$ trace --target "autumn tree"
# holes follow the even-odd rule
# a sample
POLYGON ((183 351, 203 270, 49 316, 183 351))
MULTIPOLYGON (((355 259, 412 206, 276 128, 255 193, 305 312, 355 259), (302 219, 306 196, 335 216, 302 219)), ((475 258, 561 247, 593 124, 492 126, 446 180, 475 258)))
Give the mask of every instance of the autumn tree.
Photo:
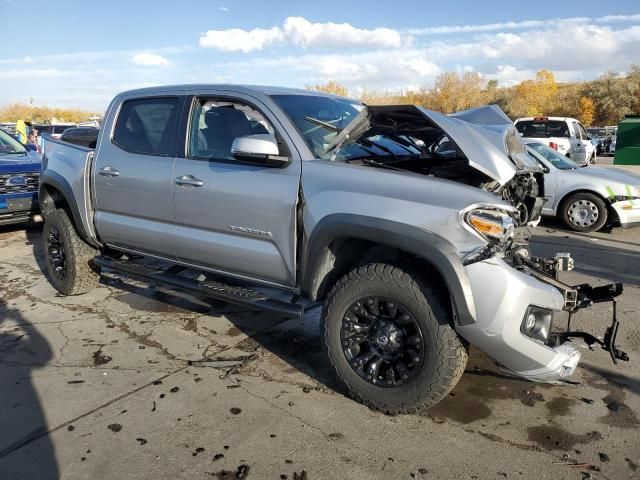
POLYGON ((16 103, 0 108, 0 121, 5 122, 15 122, 18 120, 30 121, 36 123, 49 123, 54 119, 60 122, 67 122, 76 123, 89 120, 93 116, 102 116, 94 112, 78 109, 70 109, 33 106, 21 103, 16 103))
POLYGON ((587 126, 591 126, 595 117, 595 103, 591 98, 582 96, 578 101, 579 105, 579 109, 578 118, 583 125, 587 126))
POLYGON ((476 107, 482 105, 485 101, 484 87, 485 81, 479 73, 471 71, 460 75, 455 72, 445 72, 437 77, 432 93, 433 97, 433 108, 445 113, 451 113, 460 110, 476 107))
POLYGON ((334 80, 331 80, 324 84, 312 85, 307 85, 304 87, 308 90, 313 90, 325 92, 334 94, 342 96, 348 96, 348 90, 345 86, 334 80))
POLYGON ((630 77, 622 78, 615 72, 610 72, 606 73, 596 80, 587 84, 584 90, 584 95, 594 99, 596 111, 596 120, 599 125, 615 125, 626 115, 634 113, 640 113, 640 100, 637 99, 640 94, 640 72, 636 66, 631 72, 630 77))
POLYGON ((555 79, 554 74, 548 70, 540 70, 536 75, 535 79, 523 81, 516 86, 514 99, 516 116, 536 116, 555 113, 551 109, 558 88, 555 79))

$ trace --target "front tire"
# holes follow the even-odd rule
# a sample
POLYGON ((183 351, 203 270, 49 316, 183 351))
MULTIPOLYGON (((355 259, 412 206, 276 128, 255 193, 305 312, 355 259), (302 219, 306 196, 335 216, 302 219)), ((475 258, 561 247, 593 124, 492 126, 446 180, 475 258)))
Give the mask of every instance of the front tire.
POLYGON ((99 275, 92 267, 90 261, 96 256, 97 251, 84 242, 78 235, 65 209, 57 209, 46 214, 43 230, 43 244, 49 279, 52 286, 62 294, 67 296, 76 295, 88 292, 98 285, 99 275))
POLYGON ((570 196, 563 203, 561 207, 561 213, 562 219, 566 226, 571 230, 584 233, 597 231, 606 224, 608 216, 607 206, 601 198, 593 194, 584 192, 580 192, 570 196))
POLYGON ((445 302, 440 302, 434 292, 405 270, 388 264, 372 263, 353 270, 338 281, 328 295, 322 315, 322 335, 329 360, 337 376, 346 387, 351 396, 370 407, 390 414, 411 413, 428 409, 446 396, 457 383, 464 371, 468 356, 467 344, 453 330, 451 316, 445 302))

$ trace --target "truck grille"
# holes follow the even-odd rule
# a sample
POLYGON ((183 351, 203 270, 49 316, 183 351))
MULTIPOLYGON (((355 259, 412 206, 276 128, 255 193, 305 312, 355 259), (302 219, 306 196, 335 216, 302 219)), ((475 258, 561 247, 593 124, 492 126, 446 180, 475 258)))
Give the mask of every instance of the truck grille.
POLYGON ((22 193, 35 192, 38 190, 39 180, 39 172, 30 172, 28 173, 20 173, 0 174, 0 194, 22 193))

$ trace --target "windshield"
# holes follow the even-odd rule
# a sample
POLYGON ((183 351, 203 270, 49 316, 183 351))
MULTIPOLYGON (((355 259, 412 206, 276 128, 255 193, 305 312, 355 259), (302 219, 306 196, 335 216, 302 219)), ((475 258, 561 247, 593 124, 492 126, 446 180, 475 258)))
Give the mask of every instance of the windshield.
POLYGON ((569 170, 578 168, 577 164, 576 164, 565 156, 545 145, 537 142, 533 142, 531 143, 527 143, 527 147, 536 152, 555 167, 562 170, 569 170))
POLYGON ((342 98, 308 95, 272 95, 273 99, 285 112, 301 134, 316 158, 325 158, 325 150, 335 138, 338 132, 348 125, 364 106, 355 101, 342 98))
POLYGON ((438 128, 421 125, 422 136, 420 138, 404 134, 396 134, 391 131, 382 133, 372 131, 345 142, 341 142, 338 149, 334 143, 336 136, 363 110, 364 105, 348 99, 307 95, 274 95, 274 99, 294 123, 317 158, 344 161, 358 160, 376 158, 380 160, 384 158, 391 159, 421 157, 451 158, 456 156, 457 151, 452 141, 438 128), (427 138, 428 142, 423 137, 427 138))
POLYGON ((518 121, 515 126, 519 133, 521 133, 523 137, 534 138, 543 138, 556 137, 569 138, 570 135, 567 123, 565 121, 553 120, 524 120, 522 121, 518 121))
POLYGON ((588 128, 586 129, 590 136, 595 137, 605 137, 606 135, 606 131, 605 129, 595 128, 588 128))
POLYGON ((0 154, 26 154, 26 149, 20 142, 16 140, 3 130, 0 130, 0 154))

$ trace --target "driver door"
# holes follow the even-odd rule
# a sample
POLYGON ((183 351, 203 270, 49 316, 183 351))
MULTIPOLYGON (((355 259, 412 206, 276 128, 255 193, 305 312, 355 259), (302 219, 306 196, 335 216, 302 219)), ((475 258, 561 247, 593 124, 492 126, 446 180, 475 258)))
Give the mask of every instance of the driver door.
POLYGON ((281 125, 266 107, 251 97, 240 94, 231 96, 227 95, 206 95, 194 97, 191 107, 190 120, 186 135, 186 149, 175 161, 173 193, 176 227, 175 233, 177 259, 181 262, 241 277, 282 285, 293 286, 295 281, 296 213, 301 167, 299 156, 291 154, 296 151, 287 145, 281 125), (277 167, 237 160, 230 152, 233 141, 238 136, 271 133, 278 139, 280 155, 289 156, 289 161, 283 166, 277 167))

